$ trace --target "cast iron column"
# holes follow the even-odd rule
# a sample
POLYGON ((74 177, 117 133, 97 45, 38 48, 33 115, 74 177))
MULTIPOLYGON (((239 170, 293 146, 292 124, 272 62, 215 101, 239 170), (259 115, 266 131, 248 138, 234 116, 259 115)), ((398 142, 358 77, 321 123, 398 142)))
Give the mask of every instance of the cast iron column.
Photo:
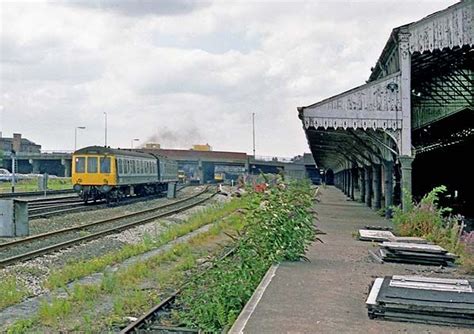
POLYGON ((381 165, 379 164, 374 164, 372 165, 373 181, 373 209, 377 210, 381 208, 381 191, 382 193, 381 184, 381 165))
POLYGON ((365 204, 369 207, 371 207, 372 187, 371 172, 371 168, 370 166, 366 166, 364 167, 365 181, 365 204))
POLYGON ((365 179, 364 168, 360 168, 359 171, 359 183, 360 193, 360 197, 359 199, 361 203, 364 203, 365 199, 365 179))
POLYGON ((401 184, 402 198, 402 207, 405 211, 409 206, 409 200, 407 195, 412 195, 412 163, 414 158, 410 156, 400 156, 399 158, 401 165, 401 178, 402 180, 401 184))
POLYGON ((388 220, 389 219, 391 218, 392 212, 391 206, 393 205, 393 173, 394 173, 393 166, 393 161, 387 161, 384 163, 385 189, 385 216, 388 220))
POLYGON ((354 195, 355 189, 355 177, 354 168, 351 168, 350 171, 350 176, 351 184, 350 182, 351 187, 350 192, 350 196, 351 200, 353 200, 355 199, 354 195))

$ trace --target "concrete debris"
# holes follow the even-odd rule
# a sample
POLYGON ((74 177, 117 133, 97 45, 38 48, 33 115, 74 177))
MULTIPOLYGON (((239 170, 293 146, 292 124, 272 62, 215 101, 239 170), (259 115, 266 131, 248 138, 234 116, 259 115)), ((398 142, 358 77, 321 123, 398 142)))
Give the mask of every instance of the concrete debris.
POLYGON ((437 278, 417 276, 405 276, 395 275, 376 278, 371 287, 366 302, 369 318, 443 325, 474 327, 474 293, 472 288, 474 281, 462 279, 437 278))
POLYGON ((396 237, 395 236, 391 231, 383 230, 378 230, 360 229, 358 233, 358 239, 362 241, 387 241, 391 240, 396 237))
POLYGON ((457 257, 456 255, 450 253, 442 247, 437 245, 406 242, 383 242, 377 255, 385 262, 394 262, 426 265, 447 266, 452 266, 457 257))
POLYGON ((386 241, 401 242, 418 243, 423 244, 427 243, 426 239, 421 238, 417 237, 400 237, 396 236, 390 231, 386 229, 377 229, 368 228, 364 229, 360 229, 358 232, 358 239, 362 241, 373 241, 382 242, 386 241))

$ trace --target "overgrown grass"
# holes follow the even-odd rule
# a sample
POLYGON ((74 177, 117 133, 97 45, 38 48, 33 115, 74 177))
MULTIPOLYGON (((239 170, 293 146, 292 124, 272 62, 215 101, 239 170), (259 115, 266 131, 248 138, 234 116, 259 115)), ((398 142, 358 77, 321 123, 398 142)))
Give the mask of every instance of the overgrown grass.
POLYGON ((69 282, 103 270, 108 266, 113 264, 122 262, 130 257, 138 255, 159 247, 179 237, 189 233, 203 226, 216 221, 236 210, 244 205, 245 199, 235 199, 227 203, 213 206, 191 216, 189 220, 185 223, 171 226, 164 232, 156 236, 151 236, 145 237, 141 243, 125 246, 120 250, 92 259, 84 261, 67 264, 61 269, 52 272, 45 283, 45 287, 52 289, 65 286, 69 282))
MULTIPOLYGON (((37 191, 39 190, 38 185, 38 177, 33 177, 28 179, 18 180, 15 185, 15 192, 37 191)), ((64 178, 48 178, 48 190, 55 190, 72 189, 71 178, 64 178)), ((0 182, 0 192, 11 192, 11 182, 0 182)))
MULTIPOLYGON (((209 252, 209 243, 224 231, 230 232, 239 230, 241 226, 240 214, 233 210, 233 214, 223 219, 219 219, 212 228, 193 237, 186 243, 178 244, 172 247, 167 251, 143 261, 138 262, 124 269, 114 272, 106 272, 99 284, 75 284, 73 288, 67 289, 67 298, 54 298, 49 302, 43 302, 37 314, 28 322, 26 328, 23 320, 14 324, 10 329, 20 333, 23 328, 27 329, 32 327, 50 330, 69 331, 73 325, 76 330, 82 332, 92 332, 103 331, 105 327, 124 323, 124 316, 139 315, 161 300, 157 292, 166 290, 170 288, 174 289, 183 282, 185 272, 192 268, 196 267, 196 260, 209 252), (95 308, 108 295, 112 300, 112 309, 108 315, 97 318, 98 314, 87 314, 88 310, 95 308), (152 282, 153 289, 143 289, 143 282, 152 282), (82 316, 77 319, 78 313, 82 316)), ((212 215, 215 219, 219 216, 212 215)))
POLYGON ((315 240, 317 231, 314 227, 312 214, 310 210, 314 203, 314 194, 311 190, 309 183, 294 183, 287 188, 283 185, 274 186, 259 194, 254 194, 250 207, 243 218, 245 220, 243 232, 237 243, 236 250, 232 257, 213 261, 213 267, 202 275, 193 278, 180 295, 177 301, 179 306, 175 316, 177 322, 208 332, 220 332, 224 327, 232 324, 271 264, 286 260, 295 261, 303 258, 309 244, 315 240))
POLYGON ((423 197, 419 203, 415 203, 409 195, 405 194, 408 197, 406 202, 411 204, 404 210, 398 207, 394 208, 393 221, 398 233, 403 236, 410 236, 423 237, 430 241, 443 247, 449 251, 459 256, 459 261, 465 268, 469 272, 474 273, 473 255, 460 240, 461 234, 459 221, 460 222, 461 217, 457 216, 451 216, 451 208, 444 208, 439 206, 439 196, 448 189, 444 186, 440 186, 435 188, 423 197))
POLYGON ((22 284, 18 282, 14 276, 8 276, 4 277, 0 277, 0 310, 6 307, 10 306, 19 302, 25 297, 29 295, 27 288, 22 284))

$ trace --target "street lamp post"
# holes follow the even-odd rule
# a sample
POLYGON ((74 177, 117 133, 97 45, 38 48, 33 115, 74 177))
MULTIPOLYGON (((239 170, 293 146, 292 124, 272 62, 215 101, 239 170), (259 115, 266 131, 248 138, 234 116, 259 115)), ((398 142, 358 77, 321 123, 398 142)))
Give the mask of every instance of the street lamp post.
POLYGON ((75 127, 75 136, 74 147, 74 151, 78 150, 77 149, 77 130, 80 129, 82 130, 87 128, 83 126, 78 126, 80 127, 75 127))
POLYGON ((12 170, 11 177, 12 175, 11 184, 11 192, 13 193, 15 192, 16 174, 16 153, 13 149, 11 152, 12 170))
POLYGON ((134 142, 136 141, 137 142, 141 139, 136 138, 134 139, 132 139, 131 142, 131 149, 135 148, 134 147, 134 142))
POLYGON ((104 135, 105 139, 105 147, 107 147, 107 113, 105 112, 103 112, 105 119, 105 137, 104 135))
POLYGON ((253 155, 255 159, 255 113, 252 113, 252 120, 253 136, 253 155))

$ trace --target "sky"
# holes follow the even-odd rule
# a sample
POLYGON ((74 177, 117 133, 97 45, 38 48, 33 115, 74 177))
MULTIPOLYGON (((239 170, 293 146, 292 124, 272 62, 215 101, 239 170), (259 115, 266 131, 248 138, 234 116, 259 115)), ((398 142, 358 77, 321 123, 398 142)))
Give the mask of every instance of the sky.
POLYGON ((107 118, 107 146, 123 148, 142 145, 147 142, 158 142, 165 148, 189 148, 194 144, 210 144, 214 150, 252 153, 252 113, 255 113, 256 155, 290 157, 309 151, 296 108, 314 103, 365 83, 393 28, 422 18, 457 2, 453 0, 293 1, 240 1, 142 0, 10 1, 0 0, 0 130, 5 138, 17 133, 43 146, 43 150, 74 150, 76 127, 87 127, 77 130, 77 147, 105 144, 105 118, 107 118))

